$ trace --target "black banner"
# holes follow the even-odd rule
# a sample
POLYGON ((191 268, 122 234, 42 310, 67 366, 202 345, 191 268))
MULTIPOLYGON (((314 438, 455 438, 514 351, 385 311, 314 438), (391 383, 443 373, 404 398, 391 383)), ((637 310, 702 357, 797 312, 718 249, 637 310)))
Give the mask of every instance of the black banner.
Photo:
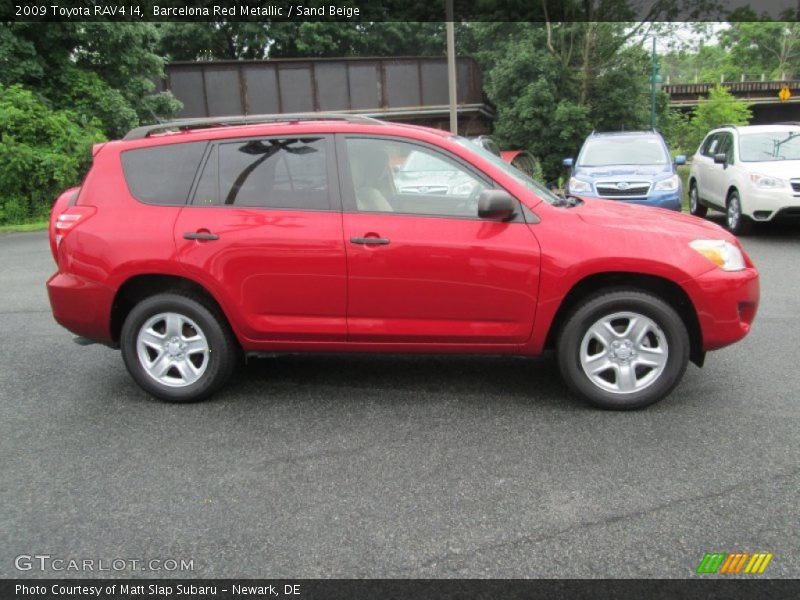
MULTIPOLYGON (((0 21, 268 21, 272 22, 333 21, 371 22, 381 21, 412 22, 445 21, 445 0, 296 0, 44 0, 38 1, 0 0, 0 21)), ((453 0, 454 21, 533 22, 606 21, 630 22, 639 21, 746 21, 767 18, 775 20, 797 20, 800 9, 792 0, 752 0, 749 5, 741 0, 453 0)))
POLYGON ((348 600, 365 599, 396 600, 439 599, 444 600, 533 599, 552 600, 563 598, 577 600, 593 598, 608 600, 631 598, 654 600, 678 598, 701 598, 705 600, 749 598, 770 599, 796 598, 800 596, 800 580, 732 579, 698 579, 688 580, 300 580, 231 580, 116 580, 110 579, 78 580, 0 580, 0 597, 4 600, 129 600, 136 599, 159 600, 227 600, 249 599, 266 600, 348 600))

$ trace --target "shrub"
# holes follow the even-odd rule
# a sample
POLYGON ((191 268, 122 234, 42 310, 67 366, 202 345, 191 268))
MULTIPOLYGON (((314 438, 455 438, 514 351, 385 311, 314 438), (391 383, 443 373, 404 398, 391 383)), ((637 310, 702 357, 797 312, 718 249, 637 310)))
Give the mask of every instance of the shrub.
POLYGON ((91 145, 104 140, 96 121, 80 124, 72 111, 51 109, 32 92, 19 85, 0 86, 0 223, 20 222, 46 216, 55 198, 65 189, 79 184, 91 161, 91 145))

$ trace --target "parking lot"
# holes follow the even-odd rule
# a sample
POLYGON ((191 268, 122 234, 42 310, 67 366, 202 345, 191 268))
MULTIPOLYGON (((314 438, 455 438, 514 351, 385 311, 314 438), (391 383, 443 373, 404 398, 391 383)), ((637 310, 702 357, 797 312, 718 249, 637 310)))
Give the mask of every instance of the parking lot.
POLYGON ((762 302, 752 333, 742 343, 709 355, 704 369, 690 365, 683 382, 668 399, 644 411, 618 414, 593 410, 568 395, 551 358, 344 356, 289 356, 251 361, 215 399, 195 405, 171 405, 152 400, 130 380, 118 352, 100 346, 80 347, 51 317, 44 284, 54 268, 45 233, 0 235, 0 455, 2 463, 0 577, 92 576, 98 573, 17 572, 13 560, 20 554, 45 554, 66 559, 192 559, 193 572, 110 572, 103 576, 286 577, 690 577, 706 552, 763 551, 775 554, 766 576, 799 578, 800 434, 800 226, 761 228, 743 242, 762 274, 762 302))

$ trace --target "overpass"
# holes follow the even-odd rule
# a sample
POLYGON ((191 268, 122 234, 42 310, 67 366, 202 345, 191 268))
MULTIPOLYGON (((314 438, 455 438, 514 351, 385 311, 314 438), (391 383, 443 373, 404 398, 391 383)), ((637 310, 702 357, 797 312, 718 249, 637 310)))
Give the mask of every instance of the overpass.
MULTIPOLYGON (((183 118, 322 111, 367 114, 384 119, 449 129, 449 101, 446 57, 351 58, 324 58, 171 62, 165 66, 165 78, 156 81, 157 91, 169 90, 184 104, 177 116, 183 118)), ((496 109, 484 97, 481 68, 473 58, 459 57, 457 61, 459 132, 463 135, 478 135, 490 132, 496 109)))
POLYGON ((800 121, 800 80, 788 80, 784 81, 752 81, 713 83, 691 83, 667 84, 662 86, 662 90, 668 94, 670 98, 669 103, 671 107, 688 110, 698 105, 701 98, 707 98, 710 89, 717 85, 721 85, 737 98, 749 103, 753 116, 751 124, 762 124, 783 121, 800 121), (781 101, 778 95, 784 85, 788 87, 792 97, 785 101, 781 101))

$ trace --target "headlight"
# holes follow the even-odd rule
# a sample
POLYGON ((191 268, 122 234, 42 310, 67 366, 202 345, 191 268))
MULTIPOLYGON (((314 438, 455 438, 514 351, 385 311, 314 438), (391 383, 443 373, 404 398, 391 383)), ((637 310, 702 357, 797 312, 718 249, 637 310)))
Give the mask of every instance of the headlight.
POLYGON ((716 240, 698 239, 689 243, 690 247, 708 259, 722 269, 726 271, 737 271, 744 270, 746 267, 743 254, 739 248, 730 242, 722 240, 716 240))
POLYGON ((677 174, 665 179, 657 182, 653 188, 657 191, 673 191, 677 190, 680 184, 680 179, 677 174))
POLYGON ((778 189, 785 188, 787 184, 786 180, 771 176, 755 173, 751 173, 750 176, 751 181, 757 188, 764 189, 778 189))
POLYGON ((592 186, 590 183, 571 177, 569 181, 569 193, 592 192, 592 186))

